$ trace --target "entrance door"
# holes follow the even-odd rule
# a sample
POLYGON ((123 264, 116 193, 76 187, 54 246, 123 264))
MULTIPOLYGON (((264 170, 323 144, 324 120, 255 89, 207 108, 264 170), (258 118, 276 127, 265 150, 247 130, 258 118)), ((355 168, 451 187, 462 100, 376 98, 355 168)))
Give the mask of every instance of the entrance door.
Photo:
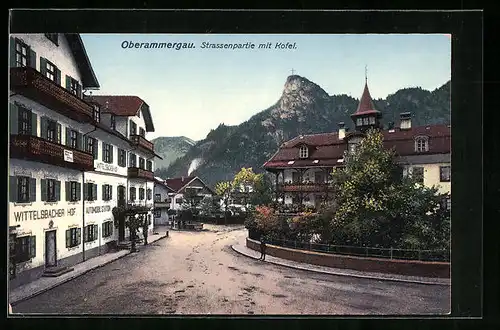
POLYGON ((51 230, 53 231, 46 231, 45 236, 45 266, 48 267, 52 267, 57 266, 57 260, 56 239, 56 230, 51 230))

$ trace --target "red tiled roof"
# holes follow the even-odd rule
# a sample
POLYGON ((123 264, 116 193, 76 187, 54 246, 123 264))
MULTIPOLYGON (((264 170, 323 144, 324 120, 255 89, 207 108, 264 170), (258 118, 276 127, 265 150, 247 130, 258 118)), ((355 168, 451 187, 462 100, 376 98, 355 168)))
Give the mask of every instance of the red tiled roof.
POLYGON ((195 176, 189 176, 187 177, 186 177, 166 179, 164 183, 176 192, 178 192, 180 190, 187 184, 195 178, 197 177, 195 176))
POLYGON ((377 110, 376 110, 372 99, 368 88, 367 83, 365 83, 365 85, 364 90, 359 103, 358 107, 356 111, 352 116, 362 115, 369 114, 376 114, 381 113, 377 110))
POLYGON ((118 116, 135 116, 144 102, 142 99, 136 96, 105 96, 99 95, 97 96, 90 96, 85 99, 91 102, 95 102, 99 104, 103 113, 109 112, 114 114, 118 116))
POLYGON ((335 133, 325 133, 306 135, 299 136, 292 139, 283 144, 287 147, 294 147, 299 145, 303 143, 307 145, 314 146, 323 145, 327 145, 339 142, 338 133, 334 132, 335 133))

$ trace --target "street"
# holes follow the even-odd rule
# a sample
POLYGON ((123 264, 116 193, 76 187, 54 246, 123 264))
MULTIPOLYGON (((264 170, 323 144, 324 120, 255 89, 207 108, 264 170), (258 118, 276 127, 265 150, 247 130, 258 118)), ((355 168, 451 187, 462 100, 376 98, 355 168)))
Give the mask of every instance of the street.
POLYGON ((129 255, 37 296, 13 306, 14 313, 75 314, 87 313, 92 314, 324 314, 390 315, 399 314, 447 314, 450 307, 450 286, 417 284, 375 280, 322 274, 282 267, 254 260, 238 254, 231 249, 229 245, 243 242, 248 233, 242 226, 230 227, 204 225, 208 230, 197 232, 170 232, 170 237, 146 246, 139 246, 140 252, 129 255))

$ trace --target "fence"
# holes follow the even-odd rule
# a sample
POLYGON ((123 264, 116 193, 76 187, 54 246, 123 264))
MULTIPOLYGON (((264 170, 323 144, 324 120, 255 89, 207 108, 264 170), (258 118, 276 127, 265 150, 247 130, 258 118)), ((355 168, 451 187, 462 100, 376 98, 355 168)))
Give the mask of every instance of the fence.
MULTIPOLYGON (((449 251, 443 250, 418 250, 389 248, 383 248, 359 246, 355 246, 335 245, 315 243, 297 241, 293 240, 275 240, 267 240, 268 244, 289 248, 312 251, 324 253, 354 256, 371 257, 393 259, 413 260, 424 261, 439 261, 450 262, 450 255, 449 251)), ((259 239, 252 235, 251 239, 259 239)))

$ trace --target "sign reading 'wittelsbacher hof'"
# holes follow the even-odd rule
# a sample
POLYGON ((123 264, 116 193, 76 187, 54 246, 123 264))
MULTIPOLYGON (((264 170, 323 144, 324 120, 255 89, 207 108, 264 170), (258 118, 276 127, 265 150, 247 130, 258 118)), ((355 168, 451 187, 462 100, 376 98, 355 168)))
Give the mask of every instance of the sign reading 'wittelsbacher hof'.
POLYGON ((118 171, 118 167, 111 164, 109 164, 100 162, 95 164, 97 165, 95 166, 96 170, 105 171, 113 172, 117 172, 118 171))
POLYGON ((111 210, 111 206, 107 205, 103 206, 91 206, 86 208, 86 213, 98 213, 107 212, 111 210))
POLYGON ((14 217, 16 222, 20 221, 33 220, 45 219, 50 218, 56 218, 65 216, 74 216, 76 213, 76 208, 69 208, 66 213, 64 209, 39 210, 20 211, 14 212, 14 217))

